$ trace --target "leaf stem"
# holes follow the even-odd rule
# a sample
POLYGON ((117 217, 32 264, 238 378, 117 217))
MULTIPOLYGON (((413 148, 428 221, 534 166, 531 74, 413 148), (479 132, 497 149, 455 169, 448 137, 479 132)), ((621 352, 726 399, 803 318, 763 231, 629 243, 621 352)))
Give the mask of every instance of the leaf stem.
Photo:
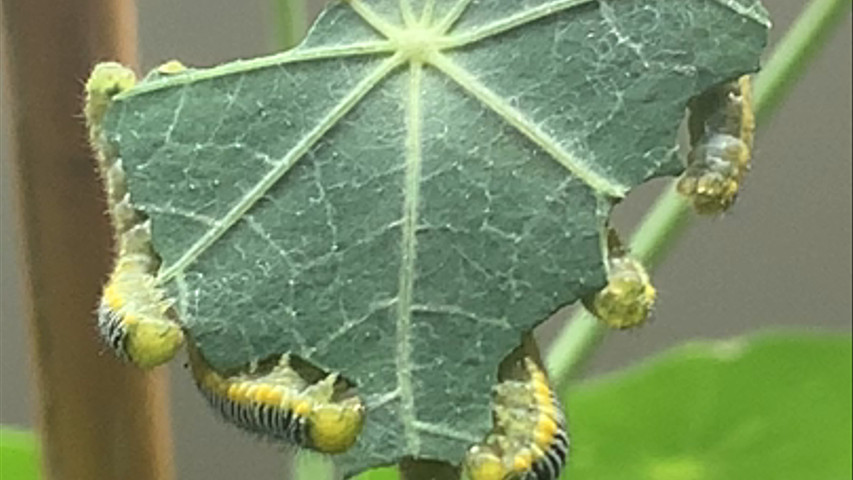
POLYGON ((297 45, 301 40, 307 29, 307 15, 306 0, 273 0, 273 23, 272 27, 273 33, 274 45, 283 49, 288 49, 297 45))
MULTIPOLYGON (((810 61, 814 58, 851 5, 850 0, 812 0, 777 45, 772 55, 756 79, 755 105, 756 115, 760 122, 766 121, 789 92, 810 61)), ((676 193, 673 182, 660 196, 632 237, 630 244, 632 253, 652 271, 669 252, 670 248, 681 235, 690 221, 691 215, 688 203, 676 193)), ((546 358, 546 364, 558 391, 565 387, 582 362, 589 357, 604 336, 606 328, 583 308, 578 308, 572 318, 557 336, 546 358)))

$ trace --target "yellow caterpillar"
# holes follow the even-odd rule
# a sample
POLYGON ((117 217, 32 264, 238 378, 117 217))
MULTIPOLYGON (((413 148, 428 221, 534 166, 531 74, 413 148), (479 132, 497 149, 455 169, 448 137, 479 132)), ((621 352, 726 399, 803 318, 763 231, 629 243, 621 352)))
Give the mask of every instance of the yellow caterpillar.
POLYGON ((105 185, 108 210, 113 228, 117 254, 113 270, 103 291, 98 310, 98 330, 104 340, 120 358, 127 359, 142 368, 151 368, 172 359, 183 342, 184 336, 175 318, 172 302, 157 284, 155 277, 160 261, 151 244, 151 224, 133 208, 126 186, 125 177, 121 162, 103 137, 102 122, 114 95, 133 87, 136 81, 135 73, 118 63, 106 62, 97 65, 86 84, 87 97, 84 112, 89 130, 89 138, 96 155, 98 168, 105 185))
POLYGON ((608 284, 602 289, 591 296, 583 299, 583 303, 589 312, 612 328, 623 329, 638 326, 644 323, 650 315, 656 296, 656 291, 651 282, 648 274, 642 264, 628 254, 615 232, 611 228, 608 238, 608 284))
POLYGON ((197 385, 210 404, 225 420, 251 432, 329 454, 344 452, 354 444, 362 428, 364 417, 364 408, 360 398, 352 396, 337 399, 339 392, 335 389, 340 380, 338 374, 331 374, 316 383, 308 383, 293 369, 288 355, 282 355, 276 363, 260 372, 241 373, 225 376, 212 369, 196 349, 190 347, 190 366, 197 385))
POLYGON ((677 184, 677 191, 690 200, 698 214, 718 214, 726 211, 733 205, 750 165, 754 138, 755 122, 753 107, 751 79, 749 75, 744 75, 737 80, 724 84, 697 98, 691 105, 690 131, 691 149, 688 155, 687 168, 677 184))
POLYGON ((495 386, 494 413, 495 427, 483 442, 470 448, 464 462, 464 472, 469 480, 557 480, 567 462, 569 443, 565 420, 560 403, 552 390, 545 374, 531 358, 526 357, 523 362, 523 380, 506 380, 495 386))

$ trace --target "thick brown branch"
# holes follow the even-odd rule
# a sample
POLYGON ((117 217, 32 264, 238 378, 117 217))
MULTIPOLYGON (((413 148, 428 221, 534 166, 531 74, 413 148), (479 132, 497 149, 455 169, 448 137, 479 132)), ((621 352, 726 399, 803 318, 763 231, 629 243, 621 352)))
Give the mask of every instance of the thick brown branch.
POLYGON ((83 83, 96 60, 116 59, 132 65, 136 59, 135 2, 120 0, 57 1, 53 0, 3 0, 2 7, 8 58, 8 76, 15 134, 15 165, 21 199, 31 313, 32 358, 39 397, 38 415, 46 476, 66 480, 112 479, 173 479, 165 373, 145 374, 105 354, 94 333, 93 310, 110 262, 110 237, 101 190, 89 149, 81 115, 83 83))

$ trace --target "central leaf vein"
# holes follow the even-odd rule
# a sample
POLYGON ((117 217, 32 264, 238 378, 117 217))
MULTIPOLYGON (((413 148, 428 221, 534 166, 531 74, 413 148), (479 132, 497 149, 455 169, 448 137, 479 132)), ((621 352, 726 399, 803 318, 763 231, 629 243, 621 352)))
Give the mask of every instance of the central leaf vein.
POLYGON ((401 393, 401 415, 408 452, 417 453, 420 449, 420 438, 413 426, 416 419, 412 374, 411 322, 415 273, 416 249, 416 233, 418 218, 422 160, 421 141, 421 87, 423 64, 413 60, 410 64, 409 84, 406 93, 406 168, 404 182, 403 220, 401 230, 401 260, 399 274, 397 306, 397 339, 396 365, 398 388, 401 393))

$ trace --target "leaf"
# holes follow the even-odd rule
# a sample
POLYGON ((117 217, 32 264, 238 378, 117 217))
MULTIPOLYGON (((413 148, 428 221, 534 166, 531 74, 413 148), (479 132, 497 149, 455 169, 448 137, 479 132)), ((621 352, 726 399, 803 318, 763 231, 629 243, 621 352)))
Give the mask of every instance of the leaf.
POLYGON ((0 479, 33 480, 40 478, 37 442, 32 433, 0 426, 0 479))
POLYGON ((366 472, 360 475, 356 480, 397 480, 400 478, 399 471, 395 468, 381 468, 366 472))
POLYGON ((154 75, 115 99, 103 127, 123 162, 133 203, 152 218, 154 246, 164 260, 158 279, 178 301, 179 315, 189 336, 215 368, 225 371, 285 351, 354 380, 368 407, 368 419, 357 446, 338 460, 348 474, 411 456, 459 462, 470 443, 480 440, 491 427, 490 394, 499 361, 519 343, 522 335, 561 307, 603 286, 605 278, 600 240, 611 206, 636 185, 652 177, 680 172, 673 139, 688 99, 713 84, 757 69, 769 22, 757 0, 619 0, 488 0, 352 0, 331 5, 298 48, 284 53, 165 77, 154 75))
POLYGON ((680 347, 630 370, 571 388, 568 397, 573 447, 569 470, 562 478, 606 480, 739 480, 766 479, 783 480, 822 479, 851 479, 853 419, 851 412, 851 359, 851 336, 775 334, 728 341, 699 342, 680 347))

